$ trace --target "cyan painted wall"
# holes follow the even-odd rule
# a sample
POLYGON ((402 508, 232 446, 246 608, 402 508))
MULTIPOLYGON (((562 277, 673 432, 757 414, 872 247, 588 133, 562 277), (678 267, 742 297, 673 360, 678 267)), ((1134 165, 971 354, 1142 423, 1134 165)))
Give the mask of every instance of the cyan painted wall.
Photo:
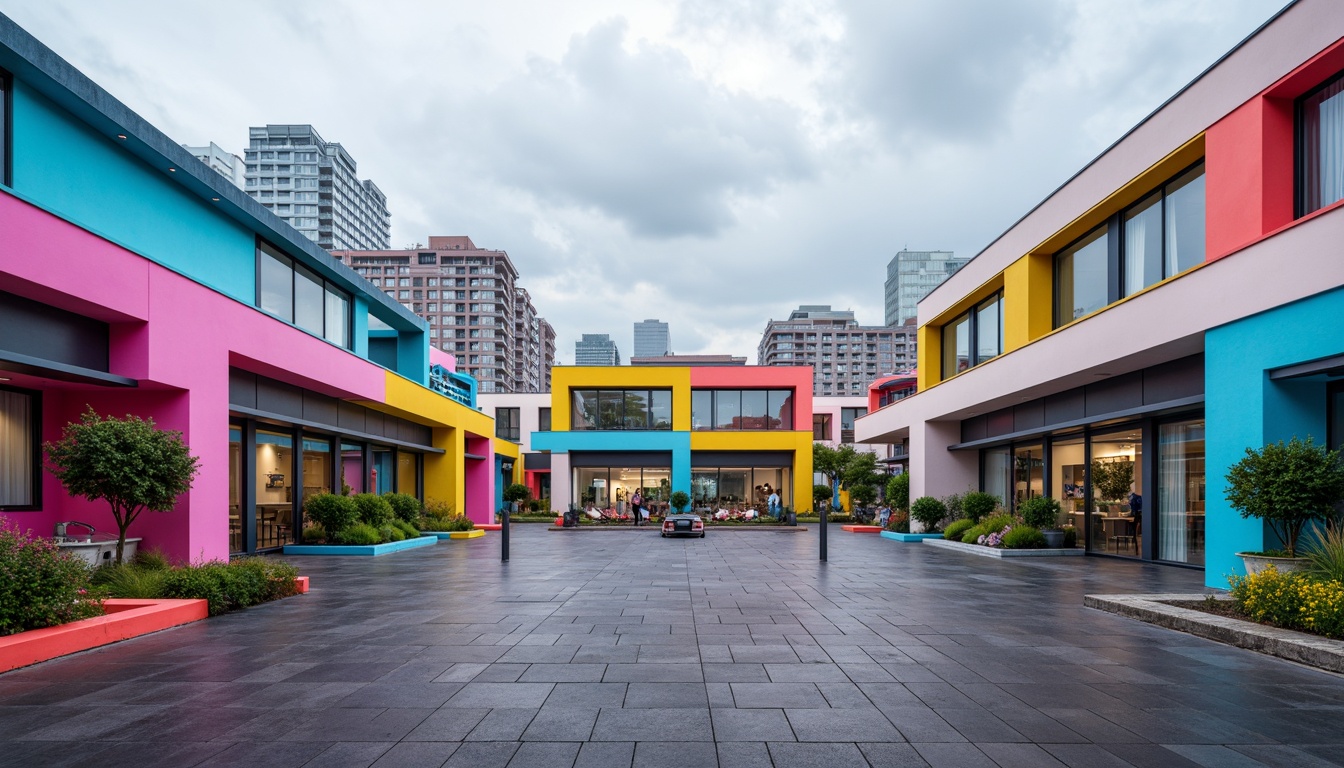
POLYGON ((1307 379, 1273 382, 1268 377, 1269 370, 1344 353, 1344 326, 1337 319, 1344 316, 1344 289, 1338 289, 1210 330, 1206 334, 1206 532, 1206 586, 1225 588, 1227 575, 1245 573, 1236 552, 1278 546, 1259 521, 1244 519, 1226 503, 1226 471, 1244 456, 1246 449, 1289 438, 1311 436, 1321 443, 1326 439, 1326 382, 1307 379))
POLYGON ((167 168, 154 169, 116 144, 117 138, 100 134, 16 78, 13 95, 13 189, 34 203, 92 232, 249 305, 255 302, 255 235, 243 225, 211 208, 211 204, 167 178, 167 168))
MULTIPOLYGON (((530 442, 532 450, 565 453, 589 451, 670 451, 672 456, 671 483, 672 491, 680 490, 689 494, 691 490, 690 433, 682 431, 553 431, 531 433, 530 442)), ((569 477, 554 476, 552 480, 553 494, 555 485, 563 483, 567 488, 571 481, 569 477)))

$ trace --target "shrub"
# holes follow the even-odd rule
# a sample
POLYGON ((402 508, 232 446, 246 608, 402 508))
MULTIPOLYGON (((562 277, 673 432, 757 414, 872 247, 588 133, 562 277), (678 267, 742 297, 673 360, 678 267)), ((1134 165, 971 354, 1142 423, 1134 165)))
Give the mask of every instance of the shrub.
POLYGON ((199 469, 199 459, 191 454, 179 431, 159 430, 152 419, 144 420, 128 414, 125 419, 102 418, 89 406, 79 422, 67 423, 59 440, 44 444, 52 473, 72 496, 108 502, 119 530, 115 562, 122 563, 127 530, 143 511, 170 512, 177 506, 178 498, 190 489, 199 469))
POLYGON ((1073 548, 1077 546, 1077 530, 1075 526, 1069 525, 1064 527, 1064 548, 1073 548))
POLYGON ((387 493, 381 497, 387 501, 391 508, 395 519, 409 523, 421 516, 422 507, 418 499, 411 494, 399 493, 387 493))
POLYGON ((63 551, 50 540, 30 537, 8 521, 0 520, 0 636, 34 629, 52 626, 101 615, 101 602, 89 593, 91 569, 85 561, 74 555, 63 551))
POLYGON ((444 519, 426 518, 421 525, 421 530, 433 532, 445 532, 466 531, 474 529, 474 522, 464 516, 458 516, 444 519))
POLYGON ((358 523, 338 532, 329 538, 333 543, 343 545, 374 545, 382 543, 382 538, 377 528, 365 523, 358 523))
POLYGON ((956 541, 961 541, 968 530, 975 526, 974 522, 968 519, 954 521, 948 525, 943 534, 945 539, 956 541))
POLYGON ((910 504, 910 486, 908 473, 903 473, 892 477, 887 483, 885 490, 885 500, 894 509, 909 510, 910 504))
POLYGON ((1344 468, 1341 464, 1339 452, 1314 444, 1312 438, 1302 441, 1295 437, 1290 441, 1266 445, 1261 450, 1246 449, 1246 456, 1228 470, 1226 497, 1232 507, 1240 512, 1242 517, 1256 517, 1266 521, 1286 547, 1290 556, 1295 556, 1298 539, 1302 529, 1309 522, 1331 520, 1336 516, 1334 506, 1344 499, 1344 468))
POLYGON ((1031 549, 1044 548, 1046 544, 1045 536, 1037 528, 1026 525, 1020 525, 1010 529, 1002 538, 1002 546, 1007 549, 1031 549))
POLYGON ((530 490, 526 485, 518 483, 514 483, 507 486, 503 492, 503 497, 506 502, 522 502, 529 498, 530 494, 530 490))
POLYGON ((947 511, 946 516, 949 519, 959 519, 964 516, 963 507, 963 494, 954 493, 947 496, 943 497, 942 502, 947 511))
POLYGON ((877 496, 877 490, 873 486, 865 484, 861 484, 849 488, 850 498, 852 502, 861 506, 866 506, 874 501, 877 496))
POLYGON ((405 540, 406 536, 400 529, 394 526, 390 522, 382 527, 378 531, 383 543, 397 542, 405 540))
POLYGON ((909 512, 905 510, 894 509, 891 514, 885 530, 901 533, 909 533, 909 512))
POLYGON ((155 599, 163 597, 164 583, 170 569, 157 569, 142 567, 132 564, 120 565, 111 564, 98 568, 93 574, 92 583, 103 591, 107 597, 135 599, 155 599))
POLYGON ((931 496, 926 496, 916 499, 911 505, 911 517, 921 523, 925 532, 936 532, 939 524, 947 516, 948 512, 946 505, 941 501, 931 496))
POLYGON ((820 513, 821 505, 832 500, 834 496, 831 486, 822 484, 816 484, 813 488, 812 496, 816 510, 820 513))
POLYGON ((1340 525, 1314 531, 1314 539, 1305 547, 1305 555, 1309 560, 1308 570, 1315 575, 1322 578, 1344 583, 1344 529, 1340 525))
POLYGON ((328 536, 323 526, 319 524, 313 524, 303 528, 301 535, 301 541, 305 544, 315 544, 324 542, 328 536))
POLYGON ((308 518, 322 528, 324 532, 336 533, 349 527, 359 521, 359 511, 352 497, 328 493, 311 495, 305 502, 304 509, 308 518))
POLYGON ((992 494, 977 491, 965 494, 961 500, 961 507, 965 518, 977 523, 987 516, 992 514, 998 508, 1000 499, 992 494))
POLYGON ((454 508, 452 504, 436 499, 427 499, 424 507, 423 514, 425 517, 445 520, 456 516, 454 508))
POLYGON ((414 525, 399 519, 394 519, 390 524, 402 533, 404 538, 416 538, 420 536, 420 530, 414 525))
POLYGON ((678 490, 673 492, 669 498, 669 502, 673 509, 679 513, 684 512, 690 503, 690 497, 686 492, 678 490))
MULTIPOLYGON (((385 524, 394 516, 392 507, 384 498, 370 493, 361 493, 350 497, 356 507, 359 521, 376 529, 385 524)), ((332 529, 328 525, 328 530, 332 529)))
POLYGON ((138 568, 156 571, 165 571, 172 568, 172 562, 162 550, 156 549, 139 550, 130 563, 138 568))
POLYGON ((1255 621, 1267 622, 1281 627, 1304 630, 1336 638, 1344 638, 1344 583, 1320 578, 1312 574, 1300 572, 1279 573, 1275 567, 1271 566, 1257 574, 1230 577, 1231 594, 1239 609, 1255 621))
POLYGON ((242 558, 231 562, 214 561, 172 569, 163 574, 163 596, 171 598, 204 599, 208 601, 211 616, 298 593, 294 580, 298 570, 287 563, 261 558, 242 558))
POLYGON ((1038 496, 1024 500, 1018 507, 1018 513, 1026 525, 1038 529, 1058 530, 1058 520, 1061 510, 1059 502, 1052 497, 1038 496))
POLYGON ((1016 521, 1011 515, 1004 514, 991 517, 968 529, 961 540, 965 543, 977 544, 979 538, 999 532, 1014 525, 1016 521))

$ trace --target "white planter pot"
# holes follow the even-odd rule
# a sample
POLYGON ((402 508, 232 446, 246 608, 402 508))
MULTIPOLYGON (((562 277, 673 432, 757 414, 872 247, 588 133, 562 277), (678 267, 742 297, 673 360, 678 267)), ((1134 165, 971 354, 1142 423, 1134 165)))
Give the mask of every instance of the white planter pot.
POLYGON ((1298 557, 1294 558, 1264 556, 1245 553, 1237 553, 1238 557, 1242 558, 1247 574, 1257 574, 1264 570, 1270 565, 1274 565, 1278 573, 1283 573, 1306 570, 1309 560, 1305 558, 1298 557))

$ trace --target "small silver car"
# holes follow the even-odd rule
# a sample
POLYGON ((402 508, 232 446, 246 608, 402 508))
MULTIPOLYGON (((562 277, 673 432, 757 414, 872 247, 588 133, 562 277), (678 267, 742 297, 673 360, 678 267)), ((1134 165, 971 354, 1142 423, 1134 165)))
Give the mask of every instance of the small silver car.
POLYGON ((675 513, 667 516, 663 520, 661 533, 662 537, 677 536, 688 536, 705 538, 705 523, 699 515, 692 513, 675 513))

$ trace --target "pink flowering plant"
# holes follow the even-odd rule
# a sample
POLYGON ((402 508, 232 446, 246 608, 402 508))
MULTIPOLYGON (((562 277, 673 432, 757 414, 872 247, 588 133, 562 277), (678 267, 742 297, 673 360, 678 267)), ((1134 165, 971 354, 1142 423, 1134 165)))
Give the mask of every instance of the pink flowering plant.
POLYGON ((976 543, 988 547, 998 548, 1003 546, 1004 537, 1013 530, 1013 526, 1009 525, 1004 527, 1000 530, 979 536, 976 543))
POLYGON ((0 520, 0 636, 57 625, 102 615, 101 598, 90 589, 91 568, 83 559, 62 550, 49 539, 32 537, 7 520, 0 520))

